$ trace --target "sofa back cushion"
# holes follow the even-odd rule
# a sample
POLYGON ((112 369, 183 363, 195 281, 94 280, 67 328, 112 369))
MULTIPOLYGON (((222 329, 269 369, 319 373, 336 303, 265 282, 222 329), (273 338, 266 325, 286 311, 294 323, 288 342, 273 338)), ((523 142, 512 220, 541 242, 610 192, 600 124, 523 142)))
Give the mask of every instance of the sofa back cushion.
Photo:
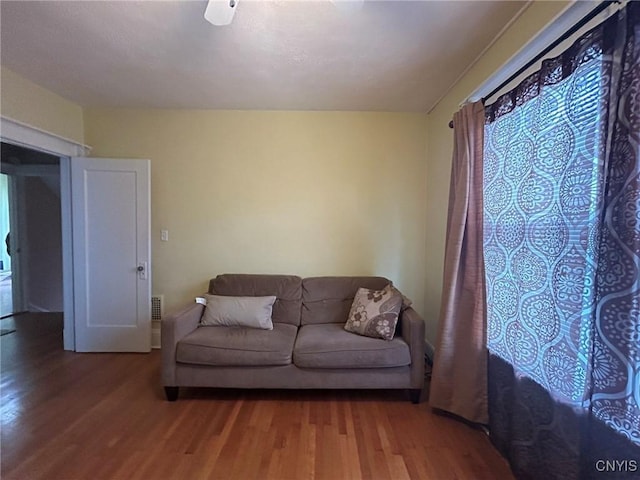
POLYGON ((346 323, 353 300, 358 289, 362 287, 370 289, 380 290, 390 283, 388 279, 381 277, 367 276, 363 277, 313 277, 302 279, 302 303, 301 324, 346 323))
POLYGON ((239 274, 222 274, 210 280, 209 293, 216 295, 233 296, 276 296, 277 298, 273 306, 272 315, 272 323, 284 323, 299 326, 302 297, 302 280, 299 276, 287 275, 269 275, 239 274))

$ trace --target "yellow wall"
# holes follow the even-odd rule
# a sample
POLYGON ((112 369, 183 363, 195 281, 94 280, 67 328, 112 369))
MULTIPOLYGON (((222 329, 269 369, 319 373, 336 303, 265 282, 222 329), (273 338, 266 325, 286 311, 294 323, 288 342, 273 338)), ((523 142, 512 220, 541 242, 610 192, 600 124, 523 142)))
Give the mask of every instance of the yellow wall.
POLYGON ((426 212, 428 226, 426 268, 425 315, 427 326, 426 336, 431 341, 435 341, 437 334, 437 320, 439 315, 442 286, 442 278, 446 224, 452 149, 453 131, 447 126, 454 112, 458 110, 460 103, 489 78, 514 54, 566 7, 569 2, 534 2, 522 15, 470 70, 428 116, 428 133, 429 131, 426 212))
POLYGON ((369 113, 86 109, 85 114, 86 142, 93 147, 92 156, 144 158, 151 159, 152 197, 153 291, 165 295, 166 308, 174 308, 206 289, 209 277, 228 272, 297 274, 301 276, 362 274, 388 276, 422 310, 425 288, 426 114, 369 113), (160 242, 160 229, 169 229, 169 242, 160 242))
POLYGON ((71 140, 82 143, 84 138, 83 111, 81 107, 47 90, 4 67, 1 67, 0 84, 0 113, 4 116, 30 125, 71 140))

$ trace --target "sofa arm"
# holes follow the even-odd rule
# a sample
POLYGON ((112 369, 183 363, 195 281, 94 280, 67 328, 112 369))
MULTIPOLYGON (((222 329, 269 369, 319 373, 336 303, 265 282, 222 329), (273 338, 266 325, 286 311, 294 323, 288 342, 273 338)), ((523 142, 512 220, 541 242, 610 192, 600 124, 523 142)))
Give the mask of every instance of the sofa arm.
POLYGON ((203 304, 193 303, 184 308, 169 315, 162 320, 161 325, 161 345, 162 367, 162 381, 164 386, 175 386, 175 375, 176 353, 177 343, 184 337, 196 329, 199 323, 204 308, 203 304))
POLYGON ((400 320, 401 324, 401 334, 406 343, 409 345, 411 358, 411 389, 422 389, 424 382, 425 356, 425 324, 423 318, 411 307, 405 310, 401 314, 400 320))

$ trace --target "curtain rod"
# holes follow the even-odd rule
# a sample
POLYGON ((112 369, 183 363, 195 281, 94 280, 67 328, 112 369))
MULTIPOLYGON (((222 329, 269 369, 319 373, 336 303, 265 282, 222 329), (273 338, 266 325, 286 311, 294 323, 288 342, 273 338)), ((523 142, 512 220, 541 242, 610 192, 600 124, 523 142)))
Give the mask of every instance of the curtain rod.
MULTIPOLYGON (((561 43, 572 35, 612 4, 622 4, 621 0, 608 0, 601 3, 581 19, 562 35, 549 45, 513 74, 482 99, 483 103, 497 93, 503 88, 510 83, 561 43)), ((449 123, 449 128, 454 128, 453 121, 452 119, 449 123)))

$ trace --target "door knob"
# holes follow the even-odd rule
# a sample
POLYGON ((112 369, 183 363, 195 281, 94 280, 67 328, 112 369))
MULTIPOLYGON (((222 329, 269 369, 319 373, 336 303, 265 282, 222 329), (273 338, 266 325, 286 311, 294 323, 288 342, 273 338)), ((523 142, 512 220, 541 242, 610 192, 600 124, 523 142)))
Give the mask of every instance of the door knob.
POLYGON ((136 268, 138 276, 139 279, 143 280, 147 280, 147 262, 140 262, 136 268))

